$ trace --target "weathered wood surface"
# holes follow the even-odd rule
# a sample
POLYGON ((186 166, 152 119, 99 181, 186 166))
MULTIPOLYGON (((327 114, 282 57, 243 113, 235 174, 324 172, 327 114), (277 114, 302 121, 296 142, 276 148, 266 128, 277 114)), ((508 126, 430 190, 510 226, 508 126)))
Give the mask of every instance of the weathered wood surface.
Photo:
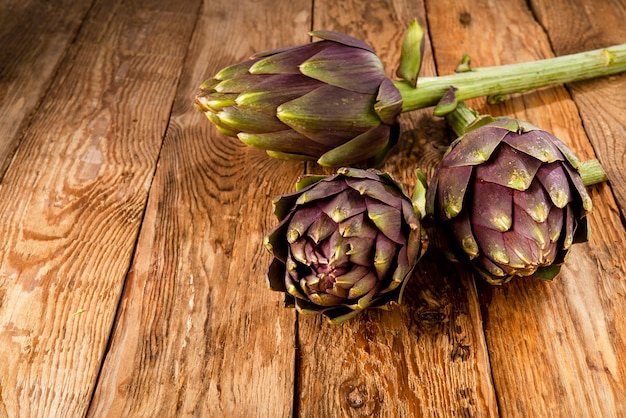
MULTIPOLYGON (((308 42, 308 29, 334 29, 364 39, 378 51, 391 77, 396 68, 404 27, 415 17, 430 31, 422 75, 450 74, 464 52, 470 53, 476 66, 525 61, 626 42, 626 4, 616 0, 448 1, 439 0, 319 1, 136 1, 50 2, 32 0, 0 3, 0 178, 0 257, 0 416, 253 416, 266 417, 399 416, 626 416, 626 190, 623 163, 626 152, 626 74, 514 96, 498 107, 476 100, 471 103, 484 111, 523 118, 554 132, 584 158, 598 157, 612 182, 593 188, 592 241, 575 247, 561 277, 551 283, 520 279, 498 288, 485 285, 460 266, 448 264, 433 244, 409 283, 403 305, 389 312, 369 312, 338 328, 283 308, 280 296, 266 289, 263 272, 271 259, 261 245, 261 237, 276 223, 271 211, 271 196, 291 191, 298 174, 320 170, 308 164, 276 161, 217 132, 191 104, 198 85, 221 68, 260 50, 308 42)), ((445 124, 425 110, 403 115, 402 143, 383 168, 412 187, 417 165, 431 175, 449 140, 445 124)))
POLYGON ((0 179, 2 178, 12 155, 18 145, 22 128, 26 127, 29 117, 46 93, 61 59, 76 35, 85 14, 90 6, 90 2, 86 1, 63 4, 55 4, 33 0, 4 0, 0 6, 0 127, 0 179))
POLYGON ((89 415, 94 417, 163 416, 291 416, 293 401, 295 350, 295 313, 282 308, 281 303, 265 284, 266 253, 261 244, 263 235, 273 224, 271 197, 291 187, 302 170, 302 164, 282 163, 218 133, 195 108, 192 101, 200 81, 222 68, 259 50, 307 42, 307 24, 310 5, 305 2, 292 1, 277 14, 263 4, 235 8, 230 0, 206 3, 196 25, 160 158, 130 274, 125 287, 111 345, 89 415), (240 36, 240 27, 252 28, 261 20, 267 32, 244 38, 240 36))
POLYGON ((0 412, 9 416, 84 416, 95 388, 142 220, 182 66, 199 8, 200 2, 136 4, 121 2, 99 2, 91 8, 74 43, 67 50, 50 88, 25 132, 0 188, 0 325, 1 391, 0 412))

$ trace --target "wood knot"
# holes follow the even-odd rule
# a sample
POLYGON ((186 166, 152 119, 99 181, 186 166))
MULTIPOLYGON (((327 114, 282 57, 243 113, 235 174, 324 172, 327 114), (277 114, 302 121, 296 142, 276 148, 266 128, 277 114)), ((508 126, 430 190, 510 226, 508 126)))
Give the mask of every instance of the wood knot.
POLYGON ((346 400, 348 404, 351 408, 358 409, 362 408, 365 404, 365 396, 358 387, 353 387, 351 391, 346 395, 346 400))
POLYGON ((469 12, 465 11, 462 11, 464 12, 459 13, 459 22, 460 22, 462 26, 466 27, 467 26, 471 23, 471 15, 469 12))
POLYGON ((437 325, 441 323, 446 319, 446 315, 440 311, 434 310, 423 310, 415 313, 414 318, 416 322, 426 326, 433 326, 437 325))
POLYGON ((448 315, 443 311, 432 307, 419 309, 411 314, 412 322, 415 324, 417 333, 437 334, 444 331, 449 319, 448 315))
POLYGON ((341 383, 339 390, 341 404, 346 405, 348 410, 360 410, 358 415, 376 416, 380 410, 380 401, 378 398, 378 393, 371 394, 367 387, 361 383, 357 383, 354 379, 350 379, 341 383))

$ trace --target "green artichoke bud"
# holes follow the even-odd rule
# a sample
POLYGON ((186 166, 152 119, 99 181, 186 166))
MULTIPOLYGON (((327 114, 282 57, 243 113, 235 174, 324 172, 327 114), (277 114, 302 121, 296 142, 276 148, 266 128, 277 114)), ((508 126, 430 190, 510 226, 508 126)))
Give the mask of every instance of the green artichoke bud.
POLYGON ((227 67, 201 85, 195 104, 225 135, 236 137, 248 145, 266 150, 270 156, 283 159, 317 160, 319 164, 327 166, 343 166, 373 158, 379 162, 397 141, 399 134, 397 119, 402 109, 402 96, 391 80, 386 76, 381 62, 370 46, 361 41, 346 35, 329 31, 317 31, 310 34, 323 40, 313 43, 261 53, 242 63, 227 67))
POLYGON ((573 243, 588 241, 587 211, 591 210, 592 203, 579 174, 579 161, 567 146, 551 134, 523 121, 505 118, 488 123, 466 133, 451 144, 434 176, 427 194, 427 211, 444 235, 452 253, 456 258, 470 262, 488 283, 497 284, 505 283, 515 276, 530 276, 551 280, 557 275, 573 243))
POLYGON ((303 176, 296 186, 298 191, 274 198, 274 213, 281 222, 264 238, 264 244, 274 257, 268 270, 267 279, 270 289, 284 293, 286 306, 295 307, 301 314, 324 314, 332 324, 338 324, 369 308, 388 308, 394 303, 400 303, 404 287, 414 267, 426 248, 426 238, 411 200, 403 192, 401 188, 389 175, 373 170, 342 168, 333 176, 303 176))

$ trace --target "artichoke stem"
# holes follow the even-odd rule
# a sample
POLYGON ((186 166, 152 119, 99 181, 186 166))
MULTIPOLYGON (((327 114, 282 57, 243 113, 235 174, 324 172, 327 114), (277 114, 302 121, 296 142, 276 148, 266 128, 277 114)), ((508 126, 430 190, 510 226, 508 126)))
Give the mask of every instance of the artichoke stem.
POLYGON ((479 114, 473 109, 468 106, 463 102, 459 102, 453 111, 445 115, 446 120, 451 127, 454 131, 457 137, 459 137, 466 133, 467 128, 474 122, 479 118, 479 114))
POLYGON ((598 161, 598 160, 593 159, 581 162, 579 171, 584 185, 588 186, 608 181, 608 177, 606 173, 598 161))
POLYGON ((485 96, 489 96, 519 93, 545 86, 565 83, 620 73, 626 71, 626 43, 606 48, 529 62, 473 69, 469 71, 436 77, 420 77, 416 89, 405 81, 393 81, 403 97, 402 111, 407 112, 436 105, 451 85, 458 89, 456 96, 459 101, 485 96))

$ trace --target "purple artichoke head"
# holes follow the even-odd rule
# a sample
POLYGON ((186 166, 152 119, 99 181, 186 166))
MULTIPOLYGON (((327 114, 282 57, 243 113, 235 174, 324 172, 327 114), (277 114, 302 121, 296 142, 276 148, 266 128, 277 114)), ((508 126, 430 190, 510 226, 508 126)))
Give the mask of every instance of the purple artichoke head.
POLYGON ((298 183, 296 192, 274 198, 275 214, 281 222, 265 237, 264 244, 274 257, 268 271, 267 278, 270 289, 284 293, 286 306, 294 306, 302 314, 323 314, 334 324, 340 323, 369 308, 387 308, 395 302, 400 303, 403 289, 416 263, 425 250, 426 241, 416 209, 397 183, 389 175, 373 170, 342 168, 333 176, 305 176, 298 183))
POLYGON ((318 31, 310 33, 323 40, 317 42, 258 54, 248 61, 227 67, 202 84, 195 104, 222 133, 239 139, 248 145, 266 150, 270 156, 284 159, 317 160, 321 166, 343 166, 366 160, 382 161, 397 139, 399 132, 397 119, 402 107, 402 96, 392 82, 385 74, 382 63, 370 46, 361 41, 346 35, 329 31, 318 31))
POLYGON ((501 284, 516 276, 533 276, 550 280, 557 275, 573 243, 588 241, 587 213, 593 205, 578 172, 579 161, 564 143, 549 133, 526 122, 507 118, 492 122, 470 131, 456 140, 448 149, 430 185, 427 197, 427 211, 445 237, 452 253, 456 258, 470 262, 484 279, 493 284, 501 284))

